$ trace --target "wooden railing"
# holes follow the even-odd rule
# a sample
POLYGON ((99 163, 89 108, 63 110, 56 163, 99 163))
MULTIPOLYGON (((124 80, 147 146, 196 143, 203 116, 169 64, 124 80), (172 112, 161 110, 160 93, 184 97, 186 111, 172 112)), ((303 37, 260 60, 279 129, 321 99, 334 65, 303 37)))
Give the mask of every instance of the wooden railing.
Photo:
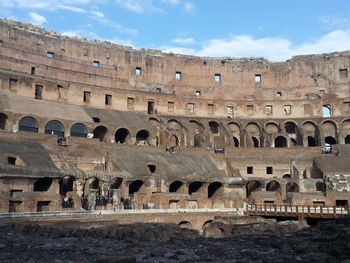
POLYGON ((349 207, 341 207, 336 206, 332 207, 316 206, 310 206, 288 205, 262 205, 246 204, 244 208, 244 213, 248 215, 256 215, 279 216, 312 217, 340 217, 349 214, 349 207))

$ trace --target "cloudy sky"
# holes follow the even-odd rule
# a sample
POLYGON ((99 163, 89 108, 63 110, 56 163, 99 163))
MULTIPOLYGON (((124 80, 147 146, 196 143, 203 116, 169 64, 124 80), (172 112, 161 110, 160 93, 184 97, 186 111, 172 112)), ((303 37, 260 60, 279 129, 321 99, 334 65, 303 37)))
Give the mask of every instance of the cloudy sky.
POLYGON ((67 35, 108 41, 131 46, 137 49, 142 48, 158 49, 169 52, 204 56, 227 57, 264 57, 274 61, 282 61, 290 58, 294 55, 350 50, 350 0, 294 0, 290 1, 276 0, 252 0, 248 1, 234 0, 43 0, 0 0, 0 17, 31 23, 67 35))

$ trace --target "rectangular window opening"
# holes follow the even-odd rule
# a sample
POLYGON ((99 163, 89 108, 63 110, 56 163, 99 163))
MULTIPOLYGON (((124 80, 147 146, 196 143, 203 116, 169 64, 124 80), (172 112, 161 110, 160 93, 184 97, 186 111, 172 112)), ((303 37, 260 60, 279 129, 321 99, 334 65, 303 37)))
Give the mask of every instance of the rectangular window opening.
POLYGON ((100 67, 100 62, 98 61, 93 61, 93 67, 100 67))
POLYGON ((284 105, 283 112, 285 115, 290 115, 292 110, 291 105, 284 105))
POLYGON ((148 114, 154 114, 154 101, 150 101, 152 100, 148 101, 148 112, 147 110, 148 114))
POLYGON ((176 72, 175 77, 176 80, 181 80, 181 72, 176 72))
POLYGON ((200 95, 201 97, 201 91, 196 91, 195 94, 195 96, 199 97, 200 95))
POLYGON ((276 97, 281 97, 282 96, 282 92, 278 91, 280 92, 276 92, 276 97))
POLYGON ((233 118, 233 106, 227 106, 227 117, 229 118, 233 118))
POLYGON ((52 52, 47 52, 47 57, 50 58, 54 58, 54 53, 52 52))
POLYGON ((141 67, 136 67, 135 72, 136 77, 137 76, 141 76, 141 67))
POLYGON ((342 79, 348 78, 348 72, 347 68, 343 68, 345 69, 339 69, 339 77, 342 79))
POLYGON ((161 88, 156 88, 156 93, 161 93, 161 88))
POLYGON ((10 78, 9 81, 9 89, 13 89, 16 88, 17 83, 17 79, 14 79, 10 78))
POLYGON ((83 102, 90 103, 91 92, 85 91, 84 90, 83 97, 83 102))
POLYGON ((273 167, 266 167, 266 174, 273 174, 273 167))
POLYGON ((266 115, 272 115, 273 113, 273 106, 271 105, 266 105, 265 110, 266 115))
POLYGON ((105 105, 111 105, 112 103, 112 95, 106 94, 105 97, 105 105))
POLYGON ((247 174, 253 174, 253 167, 249 166, 247 168, 247 174))
POLYGON ((252 105, 247 105, 247 114, 249 115, 253 115, 254 113, 254 106, 252 105))
POLYGON ((8 164, 15 165, 16 165, 16 158, 14 157, 9 157, 11 156, 7 157, 8 164))
POLYGON ((194 104, 192 103, 188 103, 187 107, 187 111, 190 113, 194 113, 194 104))
POLYGON ((42 94, 43 86, 41 85, 36 85, 35 88, 35 99, 41 100, 42 98, 42 94))
POLYGON ((208 113, 212 115, 213 114, 214 114, 215 109, 214 108, 214 104, 208 104, 208 113))
POLYGON ((31 75, 35 75, 36 69, 35 67, 31 67, 31 75))
POLYGON ((260 74, 256 74, 255 77, 255 83, 261 83, 261 75, 260 74))
POLYGON ((168 102, 168 112, 174 112, 174 102, 168 102))
POLYGON ((215 82, 220 83, 221 81, 221 74, 215 74, 214 78, 215 82))
POLYGON ((131 110, 135 109, 134 108, 134 98, 132 98, 128 97, 127 100, 127 108, 131 110))
POLYGON ((3 40, 0 40, 0 47, 4 46, 3 45, 3 40))

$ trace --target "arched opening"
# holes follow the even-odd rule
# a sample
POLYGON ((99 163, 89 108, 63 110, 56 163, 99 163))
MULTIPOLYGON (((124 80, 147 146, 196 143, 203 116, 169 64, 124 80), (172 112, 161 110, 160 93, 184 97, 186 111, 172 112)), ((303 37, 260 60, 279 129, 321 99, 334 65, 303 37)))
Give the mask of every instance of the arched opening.
POLYGON ((130 134, 129 130, 128 130, 124 128, 121 128, 117 130, 115 134, 115 142, 118 143, 125 143, 129 142, 130 138, 130 134))
POLYGON ((277 192, 281 193, 281 187, 279 183, 277 181, 273 180, 274 181, 270 181, 266 186, 266 191, 270 191, 277 192))
POLYGON ((111 184, 111 189, 120 189, 123 179, 121 178, 117 178, 113 179, 113 180, 111 184))
POLYGON ((148 167, 148 168, 151 173, 155 173, 156 171, 156 167, 157 169, 156 165, 150 164, 146 166, 148 167))
POLYGON ((74 124, 71 128, 70 135, 74 137, 81 137, 86 138, 87 136, 87 128, 84 124, 78 123, 74 124))
POLYGON ((150 135, 148 131, 146 130, 140 130, 136 135, 136 143, 139 145, 145 145, 149 143, 147 142, 150 135))
POLYGON ((323 108, 323 117, 331 117, 331 110, 330 105, 323 105, 322 110, 323 108))
POLYGON ((91 182, 89 184, 89 189, 91 189, 98 190, 99 188, 99 179, 97 178, 91 178, 91 182))
POLYGON ((49 122, 45 125, 45 134, 49 134, 56 135, 62 137, 64 137, 64 127, 62 123, 56 120, 53 120, 49 122))
POLYGON ((335 138, 331 136, 327 136, 326 138, 325 136, 325 143, 331 145, 336 144, 337 143, 335 138))
POLYGON ((73 191, 73 186, 75 179, 73 176, 65 176, 60 182, 60 193, 61 195, 65 195, 68 191, 69 192, 73 191))
POLYGON ((170 146, 180 146, 179 138, 175 135, 172 135, 170 138, 170 146))
POLYGON ((178 192, 179 192, 179 191, 183 185, 184 184, 180 181, 176 181, 172 182, 169 186, 169 192, 174 192, 172 193, 178 192))
POLYGON ((316 190, 319 191, 324 192, 326 189, 326 185, 322 182, 317 182, 316 185, 316 190))
POLYGON ((23 118, 22 118, 19 123, 19 130, 22 131, 37 133, 39 127, 37 121, 33 118, 28 116, 23 118))
POLYGON ((308 142, 308 146, 310 147, 314 147, 317 146, 316 139, 314 137, 310 136, 307 137, 308 142))
POLYGON ((234 136, 232 137, 233 141, 234 147, 240 147, 240 144, 238 139, 234 136))
POLYGON ((209 183, 208 190, 208 198, 216 197, 220 196, 223 192, 223 187, 222 183, 218 182, 214 182, 210 184, 209 183))
POLYGON ((177 225, 181 228, 190 229, 192 228, 192 224, 190 222, 186 221, 182 221, 177 225))
POLYGON ((202 229, 204 230, 204 229, 210 225, 213 221, 214 220, 207 220, 203 225, 202 229))
POLYGON ((291 141, 292 146, 297 146, 298 145, 297 141, 293 138, 290 139, 291 141))
POLYGON ((194 136, 194 147, 196 148, 200 148, 201 146, 202 140, 202 136, 198 134, 197 134, 195 135, 194 136))
POLYGON ((181 125, 179 121, 172 119, 167 122, 167 127, 169 131, 177 130, 181 130, 181 125))
POLYGON ((0 113, 0 129, 3 130, 6 128, 6 123, 8 119, 7 115, 6 115, 2 113, 0 113))
POLYGON ((191 129, 196 133, 200 133, 203 129, 203 128, 202 124, 195 120, 191 120, 189 121, 191 129))
POLYGON ((140 190, 143 184, 143 181, 139 180, 135 180, 137 181, 133 181, 129 186, 129 195, 132 195, 140 190))
POLYGON ((44 177, 45 178, 41 178, 37 180, 34 184, 34 192, 39 192, 48 191, 48 190, 50 187, 52 183, 52 178, 44 177))
POLYGON ((255 147, 259 147, 259 141, 256 137, 252 137, 253 145, 255 147))
POLYGON ((345 144, 350 144, 350 135, 347 135, 345 138, 345 144))
POLYGON ((287 193, 292 192, 299 192, 299 187, 297 183, 293 182, 288 182, 286 186, 286 191, 287 193))
POLYGON ((282 148, 287 147, 287 141, 285 137, 283 136, 279 136, 275 138, 275 147, 278 148, 282 148))
POLYGON ((189 186, 189 193, 191 196, 191 194, 199 191, 203 184, 204 183, 200 182, 197 181, 192 183, 189 186))
POLYGON ((220 132, 220 126, 217 122, 213 121, 211 121, 207 124, 209 124, 210 130, 213 134, 219 134, 220 132))
POLYGON ((274 134, 279 132, 279 128, 277 124, 273 123, 269 123, 265 125, 265 131, 269 134, 274 134))
POLYGON ((105 136, 108 130, 105 126, 99 126, 95 128, 93 132, 93 138, 97 138, 101 141, 104 141, 105 140, 105 136))
POLYGON ((250 196, 252 192, 256 191, 261 190, 262 186, 263 185, 259 182, 255 180, 251 181, 249 181, 246 185, 246 193, 248 198, 250 196))
POLYGON ((297 133, 297 129, 298 131, 297 125, 293 122, 286 122, 285 125, 285 129, 286 133, 290 134, 294 134, 297 133))
POLYGON ((287 174, 283 175, 283 178, 286 179, 290 179, 291 177, 291 175, 290 174, 287 174))

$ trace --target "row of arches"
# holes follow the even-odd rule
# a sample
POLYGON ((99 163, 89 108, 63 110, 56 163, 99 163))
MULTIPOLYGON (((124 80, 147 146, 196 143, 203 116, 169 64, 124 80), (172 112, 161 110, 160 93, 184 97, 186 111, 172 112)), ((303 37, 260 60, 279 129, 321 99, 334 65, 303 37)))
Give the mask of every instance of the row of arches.
MULTIPOLYGON (((260 182, 256 180, 251 180, 253 181, 249 181, 246 185, 246 196, 248 197, 250 196, 252 192, 258 191, 262 191, 263 189, 263 184, 260 182)), ((277 192, 282 193, 282 187, 280 183, 275 180, 272 180, 266 184, 265 190, 268 191, 277 192)), ((295 182, 289 181, 286 185, 286 193, 297 192, 301 191, 300 190, 299 185, 295 182)), ((327 189, 326 188, 325 184, 322 182, 317 182, 315 185, 316 191, 320 191, 323 192, 327 189)))
MULTIPOLYGON (((208 198, 212 198, 221 195, 223 192, 223 184, 219 182, 213 182, 208 185, 207 190, 207 196, 208 198)), ((183 182, 179 181, 173 181, 169 186, 169 192, 172 193, 185 193, 186 189, 184 189, 185 184, 183 182)), ((202 190, 204 185, 203 182, 197 181, 188 184, 187 194, 191 195, 202 190)))

